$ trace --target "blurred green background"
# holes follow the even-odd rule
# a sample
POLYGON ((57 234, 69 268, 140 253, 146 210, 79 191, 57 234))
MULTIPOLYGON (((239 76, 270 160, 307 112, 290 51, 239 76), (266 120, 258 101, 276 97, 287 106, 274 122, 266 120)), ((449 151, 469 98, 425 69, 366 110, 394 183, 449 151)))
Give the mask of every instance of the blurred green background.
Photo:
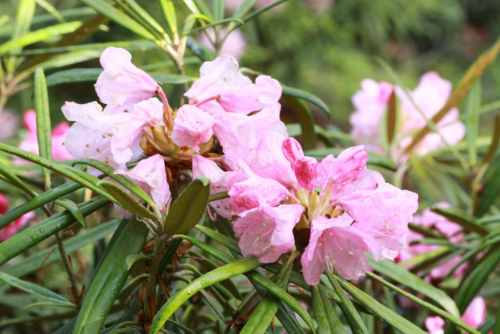
MULTIPOLYGON (((359 88, 360 81, 367 76, 376 80, 392 81, 377 60, 381 59, 389 63, 407 86, 412 89, 416 86, 421 75, 430 70, 436 71, 455 85, 476 57, 500 36, 500 0, 329 0, 291 0, 284 5, 263 14, 241 28, 248 43, 247 51, 240 61, 240 65, 268 74, 289 86, 300 88, 316 94, 326 102, 334 114, 333 124, 346 131, 350 130, 348 116, 354 110, 349 99, 359 88)), ((60 108, 66 100, 82 103, 98 99, 90 83, 56 85, 49 89, 53 124, 63 120, 60 108)), ((500 99, 500 62, 496 61, 487 71, 482 81, 483 104, 500 99)), ((108 31, 102 29, 83 43, 94 43, 138 39, 131 32, 110 21, 108 31)), ((166 61, 167 57, 161 50, 133 51, 133 62, 139 66, 166 61)), ((18 0, 0 0, 0 14, 9 16, 12 20, 0 29, 0 43, 8 40, 9 28, 17 9, 18 0)), ((7 107, 21 112, 33 107, 32 90, 28 89, 9 100, 7 107)), ((157 1, 137 0, 160 23, 166 25, 157 1)), ((73 0, 48 0, 60 11, 84 7, 80 2, 73 0)), ((55 20, 41 8, 37 8, 37 15, 47 18, 33 25, 31 30, 54 24, 55 20)), ((187 14, 187 10, 181 1, 174 1, 181 22, 187 14)), ((79 20, 92 16, 91 12, 77 11, 69 20, 79 20)), ((98 59, 94 59, 71 67, 99 67, 98 59)), ((187 73, 194 76, 198 74, 199 64, 187 65, 187 73)), ((24 48, 28 50, 44 47, 54 39, 24 48)), ((325 127, 326 121, 316 109, 317 122, 325 127)), ((163 67, 154 71, 174 72, 174 67, 163 67)), ((486 124, 492 115, 485 115, 482 123, 486 124)))

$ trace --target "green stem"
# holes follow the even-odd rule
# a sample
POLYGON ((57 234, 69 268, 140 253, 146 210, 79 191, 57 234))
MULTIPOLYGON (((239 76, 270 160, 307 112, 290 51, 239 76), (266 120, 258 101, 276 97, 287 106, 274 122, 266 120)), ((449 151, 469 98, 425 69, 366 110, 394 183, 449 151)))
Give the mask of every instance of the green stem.
POLYGON ((160 231, 157 232, 155 238, 155 243, 152 262, 151 266, 151 270, 149 274, 148 282, 146 292, 146 302, 144 306, 144 311, 147 316, 148 313, 147 307, 151 304, 147 302, 154 297, 156 285, 156 279, 158 272, 159 265, 161 260, 161 252, 163 248, 165 241, 164 235, 161 234, 160 231))

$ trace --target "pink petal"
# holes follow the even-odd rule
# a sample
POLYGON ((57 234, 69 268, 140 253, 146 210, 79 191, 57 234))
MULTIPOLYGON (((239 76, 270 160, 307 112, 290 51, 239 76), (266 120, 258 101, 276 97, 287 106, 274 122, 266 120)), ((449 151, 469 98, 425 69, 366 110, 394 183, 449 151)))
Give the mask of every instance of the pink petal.
POLYGON ((316 159, 309 157, 303 157, 296 160, 294 170, 298 182, 301 187, 306 189, 310 191, 314 190, 317 184, 318 180, 317 173, 317 169, 318 163, 316 159))
POLYGON ((473 299, 463 314, 462 317, 463 322, 472 327, 476 329, 485 322, 487 313, 485 302, 482 297, 477 296, 473 298, 473 299))
POLYGON ((200 109, 194 106, 188 105, 183 105, 178 111, 175 119, 174 120, 174 129, 170 139, 179 146, 189 146, 197 152, 199 151, 199 144, 208 142, 213 135, 213 130, 212 128, 215 122, 214 117, 200 109))
POLYGON ((297 159, 304 157, 304 154, 301 146, 299 142, 293 138, 287 138, 283 141, 282 146, 282 151, 286 159, 291 163, 292 167, 294 166, 297 159))
POLYGON ((426 327, 429 332, 429 334, 444 334, 444 330, 445 322, 442 318, 438 316, 433 316, 435 317, 427 317, 425 321, 425 323, 426 327))

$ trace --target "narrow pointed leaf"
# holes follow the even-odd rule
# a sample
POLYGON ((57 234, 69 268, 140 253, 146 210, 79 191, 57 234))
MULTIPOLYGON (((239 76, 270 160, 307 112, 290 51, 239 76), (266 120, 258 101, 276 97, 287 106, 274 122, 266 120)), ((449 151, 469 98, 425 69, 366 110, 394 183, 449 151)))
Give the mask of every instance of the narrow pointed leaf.
POLYGON ((115 8, 107 2, 98 0, 79 0, 83 3, 94 9, 99 13, 107 17, 111 20, 117 23, 127 29, 146 39, 154 40, 155 38, 148 30, 124 13, 115 8))
MULTIPOLYGON (((20 0, 19 3, 13 30, 11 40, 16 40, 21 37, 25 35, 29 32, 32 22, 36 7, 36 4, 34 0, 20 0)), ((16 52, 21 50, 21 48, 12 50, 16 52)))
MULTIPOLYGON (((482 76, 486 70, 496 58, 500 50, 500 39, 498 39, 494 45, 488 50, 479 56, 479 57, 469 68, 446 103, 432 118, 432 122, 435 124, 439 123, 443 118, 451 109, 459 104, 462 99, 466 96, 475 80, 482 76)), ((405 149, 405 153, 411 152, 416 145, 430 132, 430 128, 427 125, 419 131, 414 137, 412 143, 405 149)))
POLYGON ((71 304, 65 304, 50 302, 39 302, 37 303, 33 303, 26 306, 21 309, 23 311, 33 307, 47 306, 62 307, 68 307, 75 308, 75 305, 70 303, 71 304))
POLYGON ((466 109, 466 126, 467 128, 466 135, 468 146, 470 164, 475 167, 477 163, 477 150, 476 143, 478 134, 479 126, 479 121, 481 101, 481 82, 479 78, 474 81, 469 92, 466 109))
POLYGON ((164 15, 165 18, 170 29, 174 34, 177 33, 177 20, 174 6, 172 1, 168 0, 160 0, 160 4, 162 8, 164 15))
POLYGON ((58 294, 47 289, 32 283, 24 281, 9 275, 3 272, 0 272, 0 280, 16 288, 37 296, 52 302, 65 305, 74 306, 73 304, 63 297, 58 294))
POLYGON ((284 95, 283 97, 292 108, 296 116, 301 127, 301 143, 304 150, 312 150, 316 148, 317 139, 315 130, 313 117, 311 112, 307 106, 303 101, 291 96, 284 95))
POLYGON ((439 304, 446 310, 456 317, 460 317, 460 314, 454 301, 443 291, 427 283, 420 278, 405 269, 390 261, 386 260, 374 261, 372 256, 367 256, 369 265, 375 270, 408 287, 409 288, 425 295, 439 304))
POLYGON ((6 53, 14 51, 25 46, 33 44, 44 40, 49 38, 66 34, 70 33, 76 30, 81 24, 81 22, 68 22, 40 29, 26 34, 16 39, 11 40, 0 45, 0 55, 6 54, 6 53))
POLYGON ((245 273, 254 269, 261 265, 257 258, 246 258, 223 266, 212 271, 194 280, 170 299, 163 306, 154 318, 149 333, 153 334, 157 332, 180 306, 197 292, 214 284, 237 275, 245 273))
POLYGON ((434 206, 432 206, 430 210, 460 225, 465 229, 471 232, 475 232, 483 236, 489 233, 488 229, 478 224, 476 218, 460 210, 452 208, 445 208, 434 206))
POLYGON ((35 0, 37 4, 50 14, 57 20, 61 23, 62 23, 65 21, 63 17, 55 7, 46 0, 35 0))
POLYGON ((459 318, 453 316, 447 312, 440 309, 430 303, 426 302, 410 293, 392 284, 381 277, 371 272, 367 272, 367 275, 383 284, 384 285, 398 293, 426 308, 438 315, 452 322, 458 326, 466 330, 470 333, 479 334, 475 329, 466 324, 459 318))
POLYGON ((155 19, 134 0, 124 0, 126 3, 137 15, 154 29, 163 35, 167 35, 166 34, 163 28, 155 19))
POLYGON ((296 88, 287 87, 283 87, 283 91, 282 94, 284 95, 293 97, 307 101, 315 105, 321 109, 326 115, 330 120, 332 116, 332 114, 329 108, 321 99, 316 96, 312 94, 296 88))
MULTIPOLYGON (((37 138, 39 150, 39 155, 49 160, 52 160, 51 129, 52 131, 50 116, 49 101, 45 75, 42 68, 37 68, 35 72, 35 106, 37 130, 37 138)), ((43 167, 42 170, 45 181, 45 187, 47 190, 51 188, 51 171, 43 167)))
POLYGON ((311 286, 312 305, 315 317, 318 324, 318 334, 345 334, 344 328, 334 309, 326 295, 322 285, 311 286))
MULTIPOLYGON (((0 266, 21 253, 74 223, 76 220, 72 214, 66 211, 64 211, 42 221, 34 225, 29 227, 13 236, 0 244, 0 266)), ((101 198, 99 199, 93 199, 78 205, 78 207, 83 216, 87 216, 109 203, 109 199, 101 198)))
POLYGON ((123 220, 109 244, 86 294, 73 331, 74 334, 89 333, 95 333, 100 331, 109 312, 118 295, 125 283, 129 274, 127 267, 126 260, 128 256, 139 253, 142 249, 146 241, 148 230, 144 223, 132 219, 130 220, 123 220))
POLYGON ((146 255, 142 254, 132 254, 134 255, 130 255, 126 258, 126 262, 127 270, 130 270, 135 263, 142 260, 146 260, 150 259, 150 257, 146 255))
POLYGON ((483 165, 485 165, 489 163, 492 159, 497 151, 500 141, 500 114, 496 114, 495 117, 493 129, 493 134, 489 148, 483 159, 483 165))
POLYGON ((103 188, 115 198, 122 207, 136 215, 142 217, 152 219, 156 221, 161 218, 150 211, 121 187, 112 182, 103 180, 98 182, 97 185, 103 188))
POLYGON ((209 237, 218 242, 229 249, 237 253, 241 254, 241 252, 236 241, 225 236, 211 229, 204 226, 198 225, 196 225, 196 229, 200 231, 209 237))
POLYGON ((211 61, 215 59, 216 57, 215 53, 207 47, 201 44, 197 41, 194 39, 190 37, 188 37, 186 41, 187 46, 200 60, 205 61, 211 61))
POLYGON ((486 214, 492 205, 498 197, 498 195, 500 192, 500 165, 497 161, 493 161, 495 162, 490 163, 488 167, 487 175, 491 172, 489 176, 483 179, 483 189, 481 192, 478 202, 476 212, 476 216, 480 218, 486 214))
POLYGON ((87 228, 86 224, 85 219, 75 203, 72 201, 68 199, 64 198, 60 198, 55 201, 57 205, 58 205, 69 211, 80 225, 82 225, 82 227, 87 228))
POLYGON ((224 19, 224 14, 225 10, 226 0, 214 0, 212 3, 212 9, 213 13, 214 21, 220 21, 224 19))
POLYGON ((244 0, 238 8, 234 12, 232 17, 235 18, 239 19, 243 18, 248 11, 256 4, 258 0, 244 0))
POLYGON ((22 190, 27 194, 31 196, 35 197, 37 194, 23 182, 6 166, 0 162, 0 174, 4 176, 7 180, 17 187, 22 190))
POLYGON ((210 188, 210 180, 204 177, 200 177, 193 180, 179 196, 175 202, 171 206, 167 216, 164 222, 164 232, 170 235, 185 233, 196 225, 203 215, 208 203, 210 188))
POLYGON ((351 329, 353 332, 353 334, 369 334, 368 330, 365 325, 361 317, 355 308, 353 304, 350 299, 346 296, 345 292, 337 281, 334 277, 332 273, 331 274, 327 268, 325 272, 331 284, 335 291, 342 301, 343 302, 338 304, 351 329))
POLYGON ((391 144, 395 136, 396 132, 398 114, 397 113, 397 102, 395 89, 393 89, 390 97, 387 112, 387 117, 386 121, 387 121, 386 127, 387 135, 387 141, 389 145, 391 144))

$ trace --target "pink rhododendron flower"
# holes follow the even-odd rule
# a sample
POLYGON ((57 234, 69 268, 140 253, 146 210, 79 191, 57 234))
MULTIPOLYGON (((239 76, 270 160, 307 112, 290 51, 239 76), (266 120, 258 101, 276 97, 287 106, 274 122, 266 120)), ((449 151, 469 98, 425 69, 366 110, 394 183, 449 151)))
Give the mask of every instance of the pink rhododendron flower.
MULTIPOLYGON (((485 302, 482 297, 475 296, 467 308, 464 312, 462 316, 462 321, 466 324, 470 326, 475 329, 479 328, 485 321, 487 312, 485 302)), ((426 318, 425 324, 430 334, 444 334, 445 321, 440 317, 436 316, 426 318)))
POLYGON ((259 261, 263 263, 271 263, 276 261, 282 254, 291 250, 294 244, 293 229, 295 225, 299 220, 301 215, 304 210, 301 205, 291 204, 293 205, 283 205, 276 207, 263 206, 243 212, 240 216, 234 223, 234 229, 236 236, 241 236, 239 246, 242 252, 245 257, 254 256, 259 257, 259 261))
MULTIPOLYGON (((444 105, 451 93, 452 86, 450 82, 443 79, 435 72, 428 72, 422 76, 419 84, 410 94, 413 103, 401 87, 395 87, 396 93, 401 102, 400 111, 400 135, 395 139, 399 141, 397 148, 400 153, 411 143, 413 137, 409 134, 424 127, 426 123, 419 110, 430 120, 444 105)), ((352 136, 362 143, 371 143, 375 139, 380 139, 379 129, 389 102, 389 98, 393 89, 390 84, 384 82, 378 83, 370 79, 366 79, 361 82, 362 90, 353 95, 352 102, 357 110, 350 116, 350 121, 353 126, 352 136)), ((445 145, 441 137, 452 146, 457 143, 465 136, 465 126, 459 120, 459 112, 457 108, 453 108, 447 114, 437 125, 440 135, 436 133, 430 133, 420 142, 414 150, 417 154, 422 155, 445 145)))
POLYGON ((313 219, 311 223, 311 234, 309 243, 302 257, 301 261, 306 282, 311 285, 315 285, 319 284, 320 276, 323 272, 325 263, 328 265, 330 270, 336 269, 338 273, 348 280, 356 279, 365 273, 368 268, 367 260, 363 252, 370 251, 370 247, 365 241, 366 236, 359 230, 351 227, 353 220, 349 215, 346 214, 330 219, 324 216, 318 216, 313 219))
POLYGON ((444 334, 444 330, 445 322, 442 318, 438 316, 433 316, 435 317, 430 317, 426 318, 425 323, 426 327, 429 332, 429 334, 444 334))
MULTIPOLYGON (((65 122, 60 122, 52 131, 51 143, 52 147, 52 157, 56 160, 68 160, 73 159, 73 157, 64 144, 64 142, 70 130, 69 124, 65 122)), ((33 110, 29 110, 24 113, 23 120, 24 124, 28 132, 27 138, 20 143, 19 148, 34 154, 39 154, 36 119, 36 112, 33 110)), ((22 164, 27 163, 26 160, 17 157, 12 160, 16 164, 22 164)))
MULTIPOLYGON (((165 168, 165 163, 163 159, 160 155, 156 155, 140 161, 132 170, 128 171, 116 170, 114 174, 122 174, 127 176, 144 190, 153 200, 160 212, 163 212, 168 204, 171 195, 169 186, 167 182, 167 178, 165 168)), ((125 218, 131 218, 133 214, 120 207, 115 205, 118 214, 125 218)))
POLYGON ((198 145, 209 141, 213 135, 213 127, 215 120, 211 115, 194 106, 188 105, 184 105, 177 111, 177 115, 174 121, 174 128, 171 137, 176 144, 180 146, 189 146, 198 152, 199 148, 198 145))
MULTIPOLYGON (((12 236, 17 233, 17 231, 21 228, 33 218, 35 217, 35 213, 36 212, 32 211, 25 214, 6 226, 0 230, 0 243, 8 239, 12 236)), ((8 198, 4 195, 0 193, 0 215, 5 214, 8 210, 9 206, 9 202, 8 198)))
MULTIPOLYGON (((238 60, 244 55, 247 49, 247 42, 244 34, 238 29, 231 31, 229 35, 225 39, 220 51, 221 54, 227 54, 232 56, 238 60)), ((201 44, 204 45, 213 51, 216 51, 211 41, 214 41, 215 33, 214 35, 214 30, 209 28, 205 30, 205 32, 201 34, 198 39, 201 44), (210 38, 207 36, 207 32, 210 38)), ((219 34, 221 38, 224 37, 226 33, 226 29, 221 29, 219 34)))
POLYGON ((238 71, 238 63, 235 58, 224 53, 213 61, 203 63, 200 69, 200 77, 185 94, 189 98, 190 104, 194 105, 211 114, 220 113, 222 108, 225 112, 248 114, 266 108, 275 108, 281 96, 282 90, 281 86, 278 81, 267 76, 262 76, 257 77, 254 84, 245 76, 238 71))
POLYGON ((15 136, 17 132, 19 125, 19 118, 17 114, 13 111, 5 108, 0 112, 0 142, 7 140, 15 136))
POLYGON ((100 58, 101 66, 105 69, 100 75, 95 86, 96 91, 102 103, 107 104, 106 110, 107 114, 112 114, 131 110, 134 104, 148 99, 156 95, 159 85, 152 77, 142 70, 138 69, 131 61, 132 57, 128 51, 122 48, 108 47, 102 54, 100 58))

